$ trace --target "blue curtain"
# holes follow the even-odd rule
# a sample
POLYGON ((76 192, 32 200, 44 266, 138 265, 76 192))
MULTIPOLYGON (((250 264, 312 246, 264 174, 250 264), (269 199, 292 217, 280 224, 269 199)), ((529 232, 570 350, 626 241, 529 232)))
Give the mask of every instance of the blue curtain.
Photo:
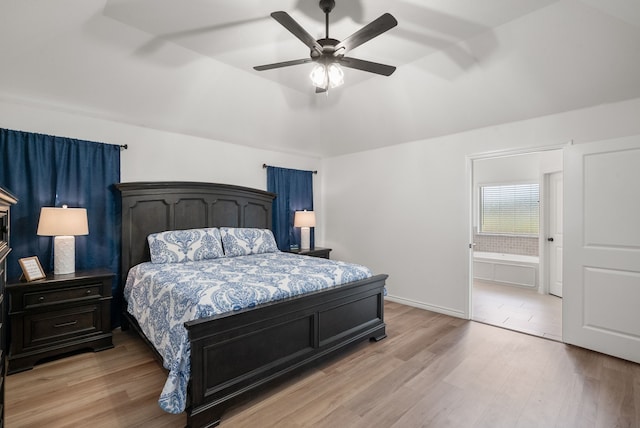
POLYGON ((118 326, 120 309, 118 284, 120 261, 120 205, 114 185, 120 181, 120 146, 4 129, 0 129, 0 185, 14 194, 20 200, 11 210, 11 241, 12 251, 8 257, 7 273, 9 281, 15 281, 22 273, 17 259, 37 255, 45 272, 53 272, 53 239, 49 237, 38 237, 36 233, 41 207, 59 207, 66 203, 69 207, 87 208, 89 235, 76 237, 76 271, 104 267, 113 271, 115 275, 113 285, 112 323, 118 326))
MULTIPOLYGON (((277 195, 273 203, 273 230, 276 241, 280 250, 288 250, 292 244, 300 245, 300 228, 294 228, 293 223, 295 211, 302 210, 313 210, 313 171, 307 171, 267 166, 267 190, 277 195)), ((314 247, 314 229, 311 228, 311 246, 314 247)))

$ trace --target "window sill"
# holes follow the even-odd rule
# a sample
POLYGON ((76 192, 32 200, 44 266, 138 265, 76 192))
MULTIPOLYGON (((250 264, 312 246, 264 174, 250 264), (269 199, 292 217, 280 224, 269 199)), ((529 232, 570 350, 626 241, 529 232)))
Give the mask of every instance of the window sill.
POLYGON ((489 236, 504 237, 525 238, 539 238, 539 234, 519 234, 499 233, 495 233, 479 232, 475 234, 477 235, 475 236, 484 236, 491 237, 489 236))

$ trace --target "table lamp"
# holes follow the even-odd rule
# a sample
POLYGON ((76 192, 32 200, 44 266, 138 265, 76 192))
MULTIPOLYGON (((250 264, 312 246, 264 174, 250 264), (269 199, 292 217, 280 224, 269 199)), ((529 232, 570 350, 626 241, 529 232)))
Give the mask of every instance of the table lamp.
POLYGON ((67 274, 75 272, 75 236, 80 235, 88 235, 88 228, 87 211, 83 208, 69 208, 64 204, 62 208, 50 207, 42 207, 41 210, 37 232, 38 236, 54 236, 54 274, 67 274))
POLYGON ((306 250, 310 249, 310 228, 315 227, 316 223, 315 212, 313 211, 296 211, 294 218, 294 227, 301 227, 301 239, 300 250, 306 250))

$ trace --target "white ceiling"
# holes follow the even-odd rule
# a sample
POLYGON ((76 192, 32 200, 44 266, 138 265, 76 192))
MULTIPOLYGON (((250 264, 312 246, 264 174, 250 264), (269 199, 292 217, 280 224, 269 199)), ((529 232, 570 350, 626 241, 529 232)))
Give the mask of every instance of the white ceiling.
POLYGON ((399 21, 398 26, 352 51, 349 56, 398 66, 397 71, 388 78, 347 68, 345 86, 317 96, 308 79, 311 64, 261 72, 253 71, 252 66, 307 57, 309 49, 268 15, 274 10, 284 10, 318 39, 324 35, 324 16, 315 0, 1 0, 0 7, 0 98, 232 143, 318 156, 333 156, 608 103, 640 97, 640 0, 339 0, 330 18, 330 37, 343 39, 387 11, 399 21))

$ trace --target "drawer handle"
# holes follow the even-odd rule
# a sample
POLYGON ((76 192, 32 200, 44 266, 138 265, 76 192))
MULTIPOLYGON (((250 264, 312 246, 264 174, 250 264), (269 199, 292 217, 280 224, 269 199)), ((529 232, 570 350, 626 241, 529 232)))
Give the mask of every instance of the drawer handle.
POLYGON ((92 290, 86 290, 86 294, 88 295, 92 293, 92 290))
POLYGON ((39 302, 43 302, 45 299, 45 297, 44 296, 40 296, 38 299, 39 302))
POLYGON ((55 323, 54 328, 58 328, 72 326, 76 324, 77 324, 77 320, 75 320, 73 321, 64 323, 56 324, 55 323))

